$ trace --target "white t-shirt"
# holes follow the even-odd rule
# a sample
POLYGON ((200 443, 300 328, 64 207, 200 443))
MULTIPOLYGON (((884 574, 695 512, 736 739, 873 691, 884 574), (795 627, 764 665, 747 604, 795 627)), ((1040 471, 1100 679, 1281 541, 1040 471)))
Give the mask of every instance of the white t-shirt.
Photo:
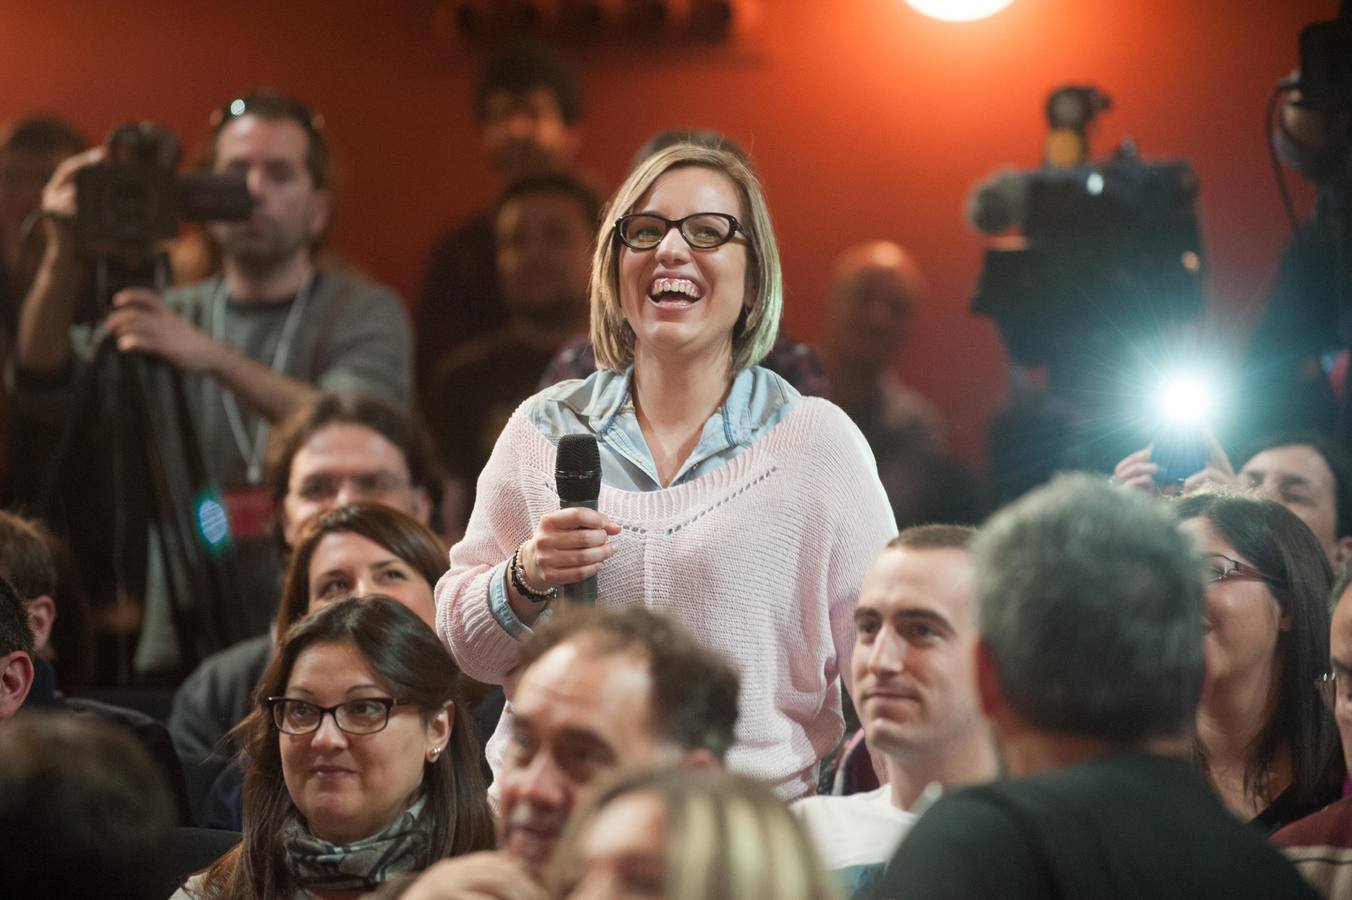
POLYGON ((885 784, 872 791, 844 796, 811 796, 791 804, 791 809, 805 825, 817 849, 824 867, 836 877, 846 896, 851 896, 881 874, 900 842, 919 816, 895 807, 891 804, 890 785, 885 784))

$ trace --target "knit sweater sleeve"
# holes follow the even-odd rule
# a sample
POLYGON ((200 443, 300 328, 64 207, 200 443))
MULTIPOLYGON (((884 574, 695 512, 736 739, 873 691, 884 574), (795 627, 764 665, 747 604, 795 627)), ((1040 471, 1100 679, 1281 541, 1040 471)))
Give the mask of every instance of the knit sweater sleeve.
POLYGON ((850 664, 855 640, 854 614, 860 585, 869 566, 896 533, 895 519, 879 478, 873 454, 861 432, 843 411, 826 401, 813 399, 806 401, 820 406, 818 434, 820 438, 814 449, 823 506, 834 511, 835 522, 831 528, 827 577, 827 599, 830 627, 842 684, 852 693, 850 664))
POLYGON ((488 683, 501 683, 515 664, 518 641, 504 630, 491 611, 489 594, 490 580, 503 577, 504 565, 518 545, 532 536, 534 529, 529 493, 542 478, 528 460, 540 454, 540 445, 548 443, 528 421, 522 407, 509 420, 479 478, 474 507, 464 537, 450 551, 450 570, 440 579, 435 590, 438 633, 463 671, 473 678, 488 683))

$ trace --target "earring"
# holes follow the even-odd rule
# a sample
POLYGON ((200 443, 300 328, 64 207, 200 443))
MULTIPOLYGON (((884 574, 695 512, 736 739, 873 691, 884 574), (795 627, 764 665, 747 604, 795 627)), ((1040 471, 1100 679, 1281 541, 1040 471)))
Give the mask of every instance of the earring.
POLYGON ((434 762, 437 760, 443 748, 439 746, 437 747, 433 747, 430 751, 430 760, 428 761, 434 762))

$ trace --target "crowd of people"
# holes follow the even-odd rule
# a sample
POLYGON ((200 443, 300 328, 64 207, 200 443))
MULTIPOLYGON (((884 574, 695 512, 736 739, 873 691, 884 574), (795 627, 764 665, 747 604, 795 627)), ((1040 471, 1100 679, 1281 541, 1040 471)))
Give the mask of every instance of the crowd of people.
POLYGON ((938 414, 891 371, 925 284, 916 260, 890 240, 843 249, 834 274, 827 327, 816 350, 780 333, 785 292, 770 206, 752 157, 723 135, 686 129, 654 136, 608 201, 570 169, 581 136, 582 96, 567 68, 541 48, 509 48, 486 65, 475 101, 499 199, 436 242, 414 321, 392 291, 355 274, 323 245, 334 202, 324 120, 297 100, 261 90, 218 111, 203 168, 242 177, 254 206, 245 220, 212 223, 175 249, 197 279, 118 284, 119 266, 80 239, 81 174, 113 163, 59 121, 33 118, 0 139, 0 186, 17 159, 40 191, 0 195, 8 456, 0 554, 0 895, 245 900, 373 898, 691 898, 1352 897, 1352 480, 1344 449, 1324 435, 1282 433, 1234 458, 1214 439, 1210 461, 1182 484, 1160 486, 1151 446, 1125 457, 1110 477, 1066 472, 993 513, 946 449, 938 414), (597 504, 562 506, 554 473, 562 439, 590 435, 599 451, 597 504), (571 586, 595 579, 595 605, 570 600, 571 586))

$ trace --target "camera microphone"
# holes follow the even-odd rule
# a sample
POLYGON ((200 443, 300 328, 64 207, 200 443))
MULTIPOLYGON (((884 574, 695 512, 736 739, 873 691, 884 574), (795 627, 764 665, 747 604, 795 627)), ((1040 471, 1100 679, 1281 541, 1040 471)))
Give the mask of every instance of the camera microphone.
MULTIPOLYGON (((597 509, 601 482, 601 468, 599 450, 595 436, 590 434, 571 434, 562 436, 557 447, 556 470, 556 486, 561 508, 578 508, 597 509)), ((570 603, 582 605, 594 605, 597 597, 597 579, 595 575, 579 582, 562 586, 564 598, 570 603)))

